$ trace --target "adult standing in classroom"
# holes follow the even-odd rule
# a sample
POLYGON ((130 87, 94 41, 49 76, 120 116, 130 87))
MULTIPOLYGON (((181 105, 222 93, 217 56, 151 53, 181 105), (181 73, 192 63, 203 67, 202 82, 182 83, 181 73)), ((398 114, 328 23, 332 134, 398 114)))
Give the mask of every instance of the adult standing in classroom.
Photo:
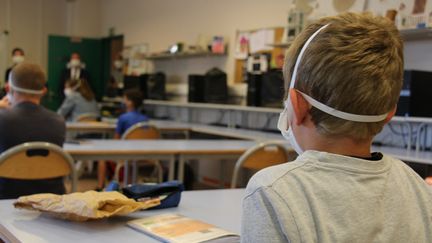
POLYGON ((66 68, 62 71, 60 81, 59 90, 58 90, 62 101, 65 97, 63 91, 64 90, 66 81, 71 80, 86 80, 90 85, 90 77, 89 73, 85 68, 85 63, 82 62, 80 54, 77 52, 72 52, 70 56, 70 61, 66 64, 66 68))
MULTIPOLYGON (((20 63, 22 63, 25 59, 25 57, 23 49, 17 47, 12 50, 12 66, 8 68, 5 72, 4 83, 4 87, 5 87, 9 80, 9 75, 13 67, 20 63)), ((5 88, 3 88, 0 96, 3 97, 6 93, 6 92, 5 88)))

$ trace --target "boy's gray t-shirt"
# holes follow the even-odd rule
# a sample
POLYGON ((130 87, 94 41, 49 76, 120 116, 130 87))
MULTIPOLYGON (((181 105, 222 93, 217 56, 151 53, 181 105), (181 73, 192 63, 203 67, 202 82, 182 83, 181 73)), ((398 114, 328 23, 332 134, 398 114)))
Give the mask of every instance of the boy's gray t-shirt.
POLYGON ((401 161, 384 155, 381 160, 373 161, 316 151, 306 151, 294 161, 262 170, 252 177, 247 187, 243 204, 241 242, 407 242, 432 242, 432 190, 420 177, 401 161))

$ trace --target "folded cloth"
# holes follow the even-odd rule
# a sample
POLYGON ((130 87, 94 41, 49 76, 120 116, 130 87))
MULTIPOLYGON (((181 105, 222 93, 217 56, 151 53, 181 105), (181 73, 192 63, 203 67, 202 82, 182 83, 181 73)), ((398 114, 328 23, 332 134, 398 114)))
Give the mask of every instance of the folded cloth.
POLYGON ((143 202, 148 201, 146 200, 160 199, 160 205, 152 208, 153 209, 161 209, 165 208, 176 207, 180 203, 181 197, 181 192, 185 189, 182 183, 178 181, 169 181, 163 183, 147 185, 149 184, 137 184, 128 186, 123 188, 123 192, 127 197, 132 198, 138 201, 143 202))
POLYGON ((139 202, 128 198, 122 194, 114 191, 110 192, 104 192, 88 191, 83 193, 79 192, 63 195, 59 195, 47 193, 19 197, 13 205, 17 208, 21 208, 40 211, 61 218, 76 221, 85 221, 91 219, 98 219, 110 217, 116 215, 125 215, 138 210, 150 208, 160 204, 160 200, 156 199, 148 200, 144 202, 139 202))

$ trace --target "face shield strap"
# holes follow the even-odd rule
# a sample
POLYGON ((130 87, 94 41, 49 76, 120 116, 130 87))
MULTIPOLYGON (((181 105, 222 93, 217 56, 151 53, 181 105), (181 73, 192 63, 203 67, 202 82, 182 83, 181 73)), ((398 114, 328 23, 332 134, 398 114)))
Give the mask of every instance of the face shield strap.
MULTIPOLYGON (((299 91, 297 90, 308 102, 312 106, 328 114, 345 120, 357 122, 366 122, 364 123, 373 122, 377 122, 382 121, 386 119, 389 113, 387 113, 380 115, 361 115, 344 112, 328 106, 299 91)), ((324 29, 331 24, 326 24, 320 28, 314 33, 308 39, 303 46, 297 58, 291 78, 290 83, 290 89, 294 89, 295 83, 296 81, 297 71, 304 53, 308 46, 318 33, 324 29)), ((289 104, 290 95, 288 94, 287 100, 283 103, 285 103, 285 110, 281 113, 280 120, 283 116, 287 116, 282 114, 286 112, 286 108, 289 104)))
POLYGON ((388 113, 380 115, 361 115, 349 113, 337 110, 322 103, 303 93, 299 91, 298 91, 307 101, 309 104, 323 112, 342 119, 357 122, 369 123, 372 122, 377 122, 385 120, 388 115, 388 113))
POLYGON ((9 85, 12 89, 13 90, 19 92, 28 94, 41 95, 44 93, 44 90, 35 90, 23 88, 18 87, 15 85, 13 80, 11 76, 12 76, 10 73, 9 78, 9 85))
MULTIPOLYGON (((316 36, 317 35, 330 24, 326 24, 320 28, 314 33, 310 36, 303 46, 297 58, 294 68, 291 78, 290 85, 290 89, 295 87, 294 86, 296 81, 296 79, 298 67, 302 59, 303 55, 306 50, 308 46, 311 42, 316 36)), ((288 95, 289 97, 289 94, 288 95)))

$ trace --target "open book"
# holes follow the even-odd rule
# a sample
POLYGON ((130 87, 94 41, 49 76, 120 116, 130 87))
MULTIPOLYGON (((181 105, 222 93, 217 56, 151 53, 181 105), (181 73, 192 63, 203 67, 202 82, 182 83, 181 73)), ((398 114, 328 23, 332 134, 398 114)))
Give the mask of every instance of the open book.
POLYGON ((239 242, 239 236, 235 234, 216 227, 216 226, 194 219, 189 218, 178 214, 163 214, 130 221, 127 224, 131 227, 147 234, 163 242, 184 243, 213 242, 239 242))

